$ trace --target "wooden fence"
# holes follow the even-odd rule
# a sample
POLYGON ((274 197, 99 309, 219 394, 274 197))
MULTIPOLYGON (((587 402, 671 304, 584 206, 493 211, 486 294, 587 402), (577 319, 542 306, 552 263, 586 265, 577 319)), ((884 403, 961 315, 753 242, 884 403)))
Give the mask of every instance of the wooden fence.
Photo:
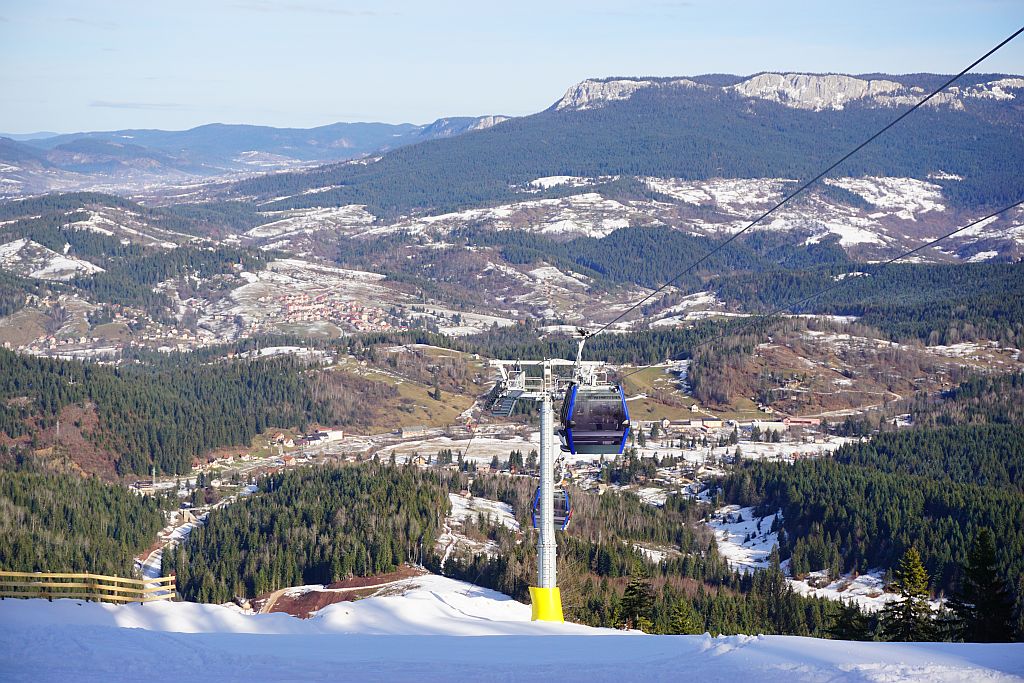
POLYGON ((0 598, 70 598, 120 603, 145 602, 176 599, 175 575, 150 579, 133 579, 85 573, 51 573, 0 571, 0 598))

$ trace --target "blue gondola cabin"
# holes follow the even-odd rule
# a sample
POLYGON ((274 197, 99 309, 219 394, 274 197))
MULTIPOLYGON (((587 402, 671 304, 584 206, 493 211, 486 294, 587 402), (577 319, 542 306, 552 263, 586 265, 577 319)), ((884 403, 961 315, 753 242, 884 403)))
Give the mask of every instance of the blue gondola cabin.
POLYGON ((619 454, 623 452, 630 428, 630 419, 623 392, 620 386, 611 385, 588 387, 573 383, 567 389, 560 416, 561 425, 558 431, 561 451, 573 454, 619 454))

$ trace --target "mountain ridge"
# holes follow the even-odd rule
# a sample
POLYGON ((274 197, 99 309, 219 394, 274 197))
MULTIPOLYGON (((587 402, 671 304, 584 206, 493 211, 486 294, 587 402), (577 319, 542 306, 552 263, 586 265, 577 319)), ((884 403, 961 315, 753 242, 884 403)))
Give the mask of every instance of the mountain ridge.
MULTIPOLYGON (((747 97, 778 102, 787 106, 818 111, 825 109, 842 109, 847 103, 866 100, 869 105, 894 107, 914 104, 926 94, 926 88, 913 76, 904 76, 912 85, 883 74, 860 76, 837 73, 775 72, 767 71, 744 77, 725 74, 690 77, 615 77, 584 80, 570 87, 562 98, 552 105, 554 109, 587 109, 605 102, 628 99, 640 90, 680 88, 717 89, 736 92, 747 97)), ((985 82, 974 78, 953 86, 929 100, 929 106, 946 106, 963 109, 963 98, 1015 99, 1015 94, 1006 91, 1024 89, 1024 78, 992 73, 985 82)), ((920 74, 928 78, 934 74, 920 74)))
POLYGON ((433 139, 453 137, 469 131, 486 129, 509 119, 502 115, 443 117, 427 124, 389 124, 372 122, 334 123, 312 128, 281 128, 243 124, 210 123, 184 130, 132 129, 81 132, 41 137, 32 136, 0 137, 0 195, 30 194, 56 190, 137 189, 157 182, 166 184, 202 181, 242 173, 257 173, 350 160, 433 139))

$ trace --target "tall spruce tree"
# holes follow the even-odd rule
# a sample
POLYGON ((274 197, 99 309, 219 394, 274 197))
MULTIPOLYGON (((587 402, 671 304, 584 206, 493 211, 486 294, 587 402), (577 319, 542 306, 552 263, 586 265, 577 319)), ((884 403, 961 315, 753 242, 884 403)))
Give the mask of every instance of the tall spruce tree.
POLYGON ((883 634, 887 640, 904 642, 933 640, 934 636, 934 628, 931 611, 928 602, 928 586, 929 578, 916 548, 911 547, 903 555, 894 572, 894 586, 901 597, 887 604, 883 609, 881 618, 883 634))
POLYGON ((1024 642, 1024 573, 1019 578, 1017 585, 1017 597, 1016 606, 1014 612, 1013 622, 1015 635, 1015 639, 1019 642, 1024 642))
POLYGON ((655 594, 650 582, 648 573, 641 560, 635 560, 631 573, 631 578, 624 592, 619 609, 619 627, 629 629, 650 630, 652 623, 652 615, 655 602, 655 594))
POLYGON ((704 621, 700 614, 695 610, 691 601, 685 598, 680 598, 676 603, 672 611, 670 623, 670 631, 674 634, 699 634, 704 632, 704 621))
POLYGON ((853 600, 843 604, 842 608, 836 613, 828 630, 829 637, 836 640, 857 641, 866 641, 872 639, 871 621, 853 600))
POLYGON ((983 528, 977 535, 967 557, 960 586, 950 605, 954 613, 954 636, 968 642, 1007 642, 1013 639, 1013 620, 1014 602, 1005 582, 997 569, 995 536, 989 528, 983 528))

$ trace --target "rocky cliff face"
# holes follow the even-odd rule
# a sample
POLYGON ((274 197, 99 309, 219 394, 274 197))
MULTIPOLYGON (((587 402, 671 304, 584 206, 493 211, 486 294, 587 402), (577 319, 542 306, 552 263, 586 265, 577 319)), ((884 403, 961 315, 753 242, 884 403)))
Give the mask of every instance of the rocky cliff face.
MULTIPOLYGON (((885 79, 866 79, 840 74, 763 73, 722 89, 748 97, 777 102, 788 107, 818 111, 830 109, 839 111, 852 102, 884 107, 909 106, 918 102, 926 93, 925 89, 885 79)), ((666 80, 634 79, 586 80, 570 88, 556 104, 555 109, 586 109, 598 107, 608 102, 629 99, 638 91, 650 88, 712 88, 687 79, 666 80)), ((1024 78, 1006 78, 967 87, 952 87, 930 99, 928 105, 963 109, 965 99, 980 98, 1005 100, 1016 98, 1024 87, 1024 78)))
POLYGON ((758 75, 729 88, 744 96, 773 101, 795 108, 816 110, 831 109, 842 109, 848 102, 868 99, 877 103, 894 104, 919 100, 924 93, 922 89, 914 88, 921 93, 916 98, 910 97, 912 90, 897 82, 886 80, 867 80, 839 74, 818 75, 808 74, 783 74, 767 73, 758 75))
POLYGON ((570 109, 582 110, 601 106, 607 102, 628 99, 638 91, 649 88, 704 88, 708 87, 687 79, 659 80, 625 79, 616 79, 612 80, 586 80, 570 88, 560 100, 555 104, 555 110, 570 109))
POLYGON ((469 126, 468 130, 473 131, 486 129, 503 122, 509 120, 510 117, 497 115, 480 116, 476 121, 476 122, 469 126))

